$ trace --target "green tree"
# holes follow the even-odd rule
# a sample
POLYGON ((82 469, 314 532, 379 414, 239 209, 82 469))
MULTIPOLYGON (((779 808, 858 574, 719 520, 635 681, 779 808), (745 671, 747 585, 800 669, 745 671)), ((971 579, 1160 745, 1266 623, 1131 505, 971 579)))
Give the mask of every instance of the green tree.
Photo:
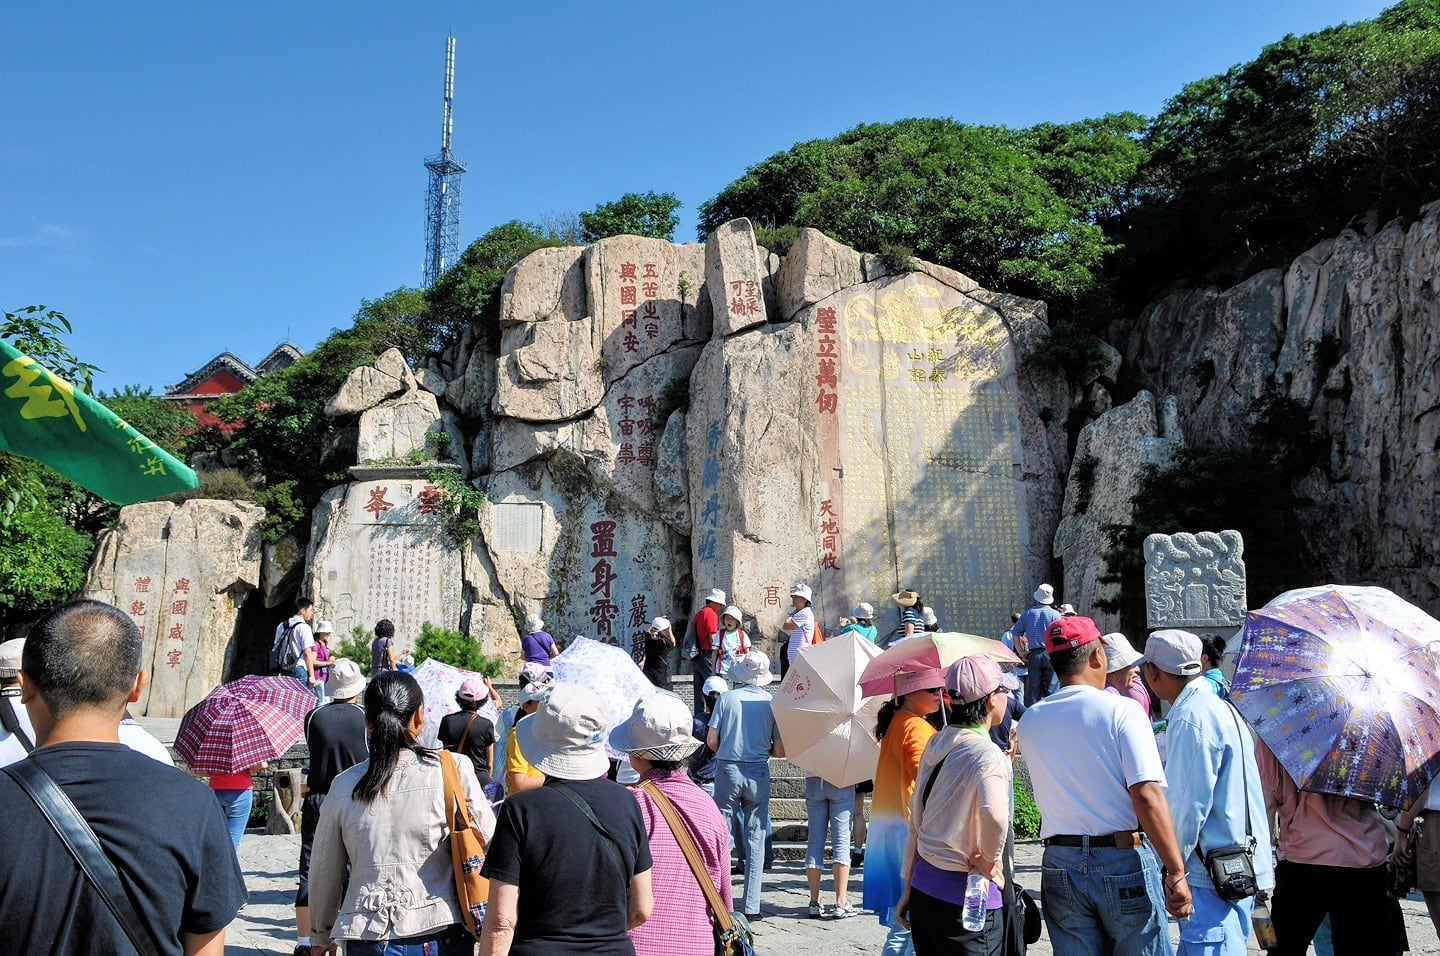
POLYGON ((674 194, 650 191, 645 193, 628 193, 614 201, 597 205, 594 210, 580 213, 581 232, 580 237, 583 242, 589 243, 617 235, 633 235, 673 241, 674 232, 680 223, 675 211, 682 205, 674 194))
POLYGON ((893 123, 864 125, 834 138, 801 143, 762 162, 700 207, 702 236, 729 219, 745 215, 762 228, 809 225, 858 248, 875 251, 898 248, 967 273, 989 287, 1044 298, 1061 311, 1072 310, 1103 290, 1103 262, 1116 247, 1098 221, 1121 206, 1145 149, 1135 138, 1145 122, 1136 114, 1117 114, 1066 126, 1050 125, 1021 130, 960 124, 948 119, 908 119, 893 123))
MULTIPOLYGON (((0 523, 0 633, 5 633, 18 621, 31 617, 48 606, 67 599, 81 588, 93 546, 92 536, 76 531, 45 501, 17 509, 9 521, 0 523)), ((52 473, 36 463, 21 462, 20 469, 33 465, 37 474, 30 476, 37 481, 52 473)))

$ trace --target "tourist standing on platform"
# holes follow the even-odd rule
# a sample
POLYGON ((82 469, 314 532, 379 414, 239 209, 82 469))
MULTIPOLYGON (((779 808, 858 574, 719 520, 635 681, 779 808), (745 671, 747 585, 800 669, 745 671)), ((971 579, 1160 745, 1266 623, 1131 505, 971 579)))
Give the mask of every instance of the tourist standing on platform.
POLYGON ((1049 653, 1046 649, 1046 633, 1050 626, 1062 616, 1054 607, 1054 589, 1049 583, 1042 583, 1032 595, 1034 603, 1020 618, 1012 630, 1015 636, 1016 652, 1027 670, 1024 704, 1028 707, 1049 695, 1051 681, 1054 674, 1049 653))
MULTIPOLYGON (((1021 617, 1020 612, 1011 612, 1010 628, 1001 635, 1000 640, 1006 647, 1023 659, 1025 655, 1021 654, 1017 646, 1020 642, 1018 638, 1018 623, 1021 617)), ((1022 695, 1021 703, 1024 704, 1024 692, 1028 670, 1023 663, 1013 669, 1012 673, 1020 683, 1022 695)))
POLYGON ((524 661, 544 667, 548 673, 554 659, 559 653, 554 637, 545 630, 545 623, 537 613, 531 613, 526 615, 525 626, 525 633, 521 638, 521 650, 524 661))
POLYGON ((924 749, 937 730, 928 720, 942 708, 945 675, 938 667, 895 675, 895 697, 884 705, 878 715, 876 733, 881 749, 876 772, 864 869, 863 908, 876 912, 881 924, 889 929, 883 952, 887 956, 898 956, 914 952, 909 928, 895 919, 895 907, 904 892, 902 869, 910 815, 910 806, 924 749))
POLYGON ((676 644, 670 621, 664 617, 656 617, 644 635, 642 671, 652 684, 657 687, 668 689, 670 677, 670 655, 676 644))
POLYGON ((770 776, 769 757, 785 755, 771 707, 771 696, 761 688, 773 682, 769 659, 763 652, 753 650, 731 670, 736 687, 719 697, 707 733, 707 744, 716 755, 715 800, 731 831, 737 826, 745 843, 743 913, 749 919, 760 919, 766 837, 769 827, 770 776))
POLYGON ((1174 629, 1153 632, 1148 639, 1144 656, 1146 676, 1158 695, 1172 706, 1167 716, 1167 795, 1194 905, 1193 916, 1179 926, 1179 956, 1246 956, 1255 898, 1223 899, 1212 880, 1205 859, 1207 853, 1235 847, 1250 847, 1255 890, 1268 892, 1275 886, 1273 852, 1253 738, 1235 710, 1214 693, 1211 683, 1202 676, 1202 643, 1193 633, 1174 629))
POLYGON ((740 627, 743 615, 739 608, 732 605, 727 607, 720 617, 722 628, 715 637, 715 651, 713 675, 727 679, 734 665, 750 651, 749 635, 740 627))
POLYGON ((816 630, 816 621, 812 607, 812 593, 809 586, 802 583, 795 585, 790 593, 793 609, 782 626, 786 641, 780 645, 781 656, 780 677, 784 677, 792 661, 798 658, 801 649, 814 642, 816 630))
POLYGON ((496 731, 490 720, 478 712, 488 700, 493 700, 498 706, 502 700, 487 676, 479 680, 472 678, 465 680, 454 695, 460 710, 441 719, 438 730, 438 741, 444 749, 464 755, 468 758, 482 787, 488 786, 492 779, 496 731))
POLYGON ((314 840, 322 805, 335 778, 343 771, 366 759, 368 750, 365 716, 358 697, 365 689, 366 681, 357 663, 347 659, 338 659, 332 667, 331 691, 334 696, 332 702, 311 712, 306 722, 306 739, 309 751, 310 767, 306 782, 306 793, 302 803, 300 828, 299 883, 294 903, 297 928, 297 942, 293 956, 312 956, 309 898, 309 872, 314 840))
POLYGON ((521 694, 518 713, 508 735, 505 750, 505 794, 510 795, 535 789, 544 784, 544 776, 530 764, 521 750, 516 731, 521 723, 535 713, 550 684, 531 684, 525 686, 521 694))
POLYGON ((495 830, 495 817, 468 760, 457 754, 427 749, 418 743, 424 716, 424 694, 412 675, 387 671, 375 677, 364 692, 364 714, 368 728, 369 758, 341 773, 332 783, 317 829, 310 875, 312 946, 323 951, 335 940, 344 940, 346 956, 379 956, 396 952, 459 956, 473 952, 474 942, 464 925, 451 856, 448 812, 441 761, 453 761, 470 814, 488 842, 495 830))
POLYGON ((207 784, 219 803, 234 848, 237 852, 247 827, 253 805, 253 773, 265 771, 267 764, 263 762, 238 772, 232 773, 213 773, 208 776, 207 784))
POLYGON ((374 627, 375 638, 371 643, 371 675, 372 679, 387 671, 397 670, 397 654, 394 643, 395 627, 389 619, 380 619, 374 627))
POLYGON ((854 787, 836 787, 818 776, 807 775, 805 779, 805 798, 808 834, 806 861, 806 874, 810 897, 808 917, 816 920, 826 915, 835 919, 847 919, 860 913, 848 903, 848 884, 850 872, 852 823, 855 795, 854 787), (827 833, 832 854, 832 872, 835 889, 835 904, 826 913, 820 902, 827 833))
POLYGON ((839 622, 840 626, 836 636, 842 636, 847 633, 856 633, 872 644, 878 643, 878 632, 874 622, 874 610, 872 604, 862 602, 852 610, 849 618, 842 617, 839 622))
MULTIPOLYGON (((711 676, 703 686, 703 710, 692 718, 692 735, 703 744, 707 740, 709 727, 715 706, 720 696, 727 692, 730 688, 725 679, 718 676, 711 676)), ((700 746, 690 760, 689 773, 698 786, 713 799, 715 792, 715 753, 707 746, 700 746)))
POLYGON ((1173 952, 1165 913, 1182 920, 1192 915, 1191 895, 1165 792, 1165 775, 1148 718, 1131 702, 1103 691, 1108 664, 1100 634, 1091 618, 1061 617, 1046 633, 1046 647, 1062 686, 1057 692, 1026 710, 1021 741, 1043 823, 1042 894, 1049 937, 1057 953, 1111 953, 1115 956, 1168 956, 1173 952))
POLYGON ((903 866, 904 892, 897 906, 897 918, 911 927, 916 956, 1000 956, 1004 937, 1004 856, 1011 825, 1012 762, 993 745, 990 735, 1004 717, 1010 698, 998 665, 986 656, 962 658, 946 671, 946 687, 954 697, 945 728, 931 739, 922 757, 911 807, 908 839, 903 866), (975 889, 982 893, 984 913, 977 928, 965 928, 964 913, 967 895, 976 876, 986 881, 975 889))
POLYGON ((691 621, 691 631, 686 644, 693 649, 688 653, 692 668, 693 696, 695 709, 698 713, 702 706, 704 681, 713 674, 713 660, 715 652, 715 637, 720 628, 719 615, 726 605, 726 593, 718 588, 712 588, 706 596, 703 606, 696 612, 691 621))
POLYGON ((925 608, 919 593, 908 589, 893 594, 892 598, 900 610, 900 618, 898 626, 890 635, 886 643, 887 647, 908 639, 925 632, 925 622, 923 614, 925 608))
POLYGON ((667 799, 681 819, 689 841, 701 852, 706 877, 715 887, 728 911, 733 910, 733 888, 729 872, 729 834, 723 817, 713 801, 686 773, 687 759, 703 746, 691 733, 693 714, 681 698, 664 691, 639 702, 630 718, 611 731, 610 747, 627 753, 640 779, 630 791, 639 805, 653 861, 652 884, 664 888, 655 895, 655 907, 650 919, 629 931, 637 956, 715 956, 714 921, 705 895, 658 803, 667 799))
POLYGON ((293 646, 296 656, 295 663, 282 672, 296 678, 312 690, 316 686, 315 669, 315 641, 310 624, 314 616, 313 602, 307 598, 298 598, 295 603, 295 613, 276 628, 274 644, 279 647, 283 641, 289 641, 293 646))
POLYGON ((246 900, 244 878, 214 798, 200 782, 118 742, 118 728, 128 703, 138 700, 149 680, 141 665, 144 640, 131 616, 105 603, 82 599, 52 609, 33 625, 25 642, 19 673, 21 696, 35 732, 35 748, 28 758, 0 769, 0 806, 4 806, 5 851, 0 853, 0 920, 6 951, 111 954, 137 951, 131 932, 163 956, 222 956, 225 930, 246 900), (53 786, 88 825, 99 845, 95 851, 112 861, 133 919, 122 927, 31 793, 53 786))
POLYGON ((318 707, 328 702, 328 691, 329 663, 333 659, 329 644, 333 631, 333 625, 331 621, 322 620, 317 622, 314 629, 315 647, 315 673, 316 681, 314 688, 318 707))
POLYGON ((515 731, 524 755, 545 778, 544 786, 508 798, 502 806, 495 836, 488 849, 482 872, 490 881, 490 894, 480 946, 481 956, 549 956, 555 954, 626 954, 634 951, 626 932, 648 921, 654 908, 651 853, 640 808, 627 790, 606 778, 609 763, 604 744, 607 721, 604 704, 595 693, 580 685, 561 682, 548 687, 536 713, 520 722, 515 731))

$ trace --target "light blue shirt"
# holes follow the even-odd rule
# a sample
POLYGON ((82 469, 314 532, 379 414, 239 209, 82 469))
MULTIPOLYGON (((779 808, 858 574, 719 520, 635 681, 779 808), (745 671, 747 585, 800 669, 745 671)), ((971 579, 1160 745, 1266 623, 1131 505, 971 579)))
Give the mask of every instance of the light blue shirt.
POLYGON ((1206 852, 1246 843, 1246 809, 1248 800, 1250 833, 1254 842, 1254 866, 1258 887, 1268 890, 1274 887, 1274 865, 1269 827, 1252 736, 1232 707, 1215 694, 1212 683, 1200 677, 1190 682, 1177 699, 1168 715, 1166 776, 1168 783, 1167 795, 1180 849, 1186 860, 1187 879, 1193 884, 1212 886, 1203 858, 1206 852))
POLYGON ((1028 653, 1047 656, 1045 634, 1051 624, 1060 619, 1061 615, 1052 605, 1035 604, 1024 613, 1012 629, 1012 634, 1024 634, 1028 642, 1028 653))
POLYGON ((720 747, 716 752, 716 760, 746 763, 767 761, 778 733, 772 711, 770 694, 757 686, 745 684, 725 693, 719 698, 708 727, 718 733, 720 747))

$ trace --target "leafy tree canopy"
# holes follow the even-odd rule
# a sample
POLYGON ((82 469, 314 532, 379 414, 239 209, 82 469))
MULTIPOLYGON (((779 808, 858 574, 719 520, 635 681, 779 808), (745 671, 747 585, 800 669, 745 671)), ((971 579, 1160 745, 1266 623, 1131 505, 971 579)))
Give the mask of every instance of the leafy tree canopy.
POLYGON ((580 213, 581 232, 580 237, 583 242, 590 243, 616 235, 635 235, 673 241, 674 233, 679 224, 679 217, 675 214, 681 203, 673 193, 658 193, 651 191, 644 193, 628 193, 613 202, 598 204, 593 211, 580 213))
POLYGON ((1146 121, 1131 112, 1065 125, 1048 124, 1024 130, 961 124, 949 119, 914 119, 858 127, 833 139, 803 142, 760 163, 701 207, 701 236, 730 219, 745 215, 761 227, 811 226, 865 251, 898 245, 925 259, 961 270, 988 286, 1044 298, 1063 310, 1102 291, 1101 265, 1114 247, 1097 221, 1121 207, 1145 150, 1138 140, 1146 121))

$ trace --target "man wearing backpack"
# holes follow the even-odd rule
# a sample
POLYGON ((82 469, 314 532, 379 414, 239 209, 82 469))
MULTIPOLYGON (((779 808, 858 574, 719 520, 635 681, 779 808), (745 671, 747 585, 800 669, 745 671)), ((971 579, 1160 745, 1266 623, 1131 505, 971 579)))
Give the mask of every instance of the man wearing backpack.
POLYGON ((271 668, 275 673, 291 675, 313 689, 317 683, 315 673, 316 663, 314 638, 310 624, 314 615, 313 602, 307 598, 299 598, 296 602, 295 614, 277 627, 271 654, 271 668))

